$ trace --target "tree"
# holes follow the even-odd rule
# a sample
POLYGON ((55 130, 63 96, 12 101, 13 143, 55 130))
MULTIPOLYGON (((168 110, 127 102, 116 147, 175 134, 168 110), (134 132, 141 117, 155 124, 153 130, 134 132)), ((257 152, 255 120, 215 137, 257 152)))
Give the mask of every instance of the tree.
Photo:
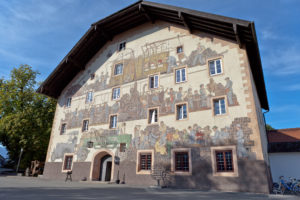
POLYGON ((56 100, 50 98, 35 92, 35 88, 37 87, 36 77, 38 72, 32 70, 30 66, 26 65, 22 65, 18 68, 14 68, 11 72, 10 79, 6 80, 4 78, 0 79, 0 142, 6 147, 10 159, 13 163, 17 162, 21 148, 23 148, 23 153, 20 167, 24 168, 30 165, 30 161, 35 160, 44 161, 46 155, 49 138, 56 105, 56 100))
POLYGON ((266 129, 267 131, 276 130, 276 129, 271 126, 272 125, 266 124, 266 129))

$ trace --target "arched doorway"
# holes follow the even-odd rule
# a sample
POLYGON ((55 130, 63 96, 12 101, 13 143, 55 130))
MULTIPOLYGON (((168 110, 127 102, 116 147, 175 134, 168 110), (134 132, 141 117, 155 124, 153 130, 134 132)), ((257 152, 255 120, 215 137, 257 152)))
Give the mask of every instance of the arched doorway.
POLYGON ((91 176, 91 180, 96 181, 112 181, 113 179, 113 178, 114 158, 113 153, 107 150, 101 150, 94 154, 94 156, 92 165, 91 176))

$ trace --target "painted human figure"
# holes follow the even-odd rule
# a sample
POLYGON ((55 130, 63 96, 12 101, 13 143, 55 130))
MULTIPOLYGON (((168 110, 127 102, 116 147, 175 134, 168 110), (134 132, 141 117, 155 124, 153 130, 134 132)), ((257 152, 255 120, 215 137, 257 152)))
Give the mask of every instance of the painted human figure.
POLYGON ((173 56, 168 56, 166 61, 168 65, 167 72, 167 73, 171 73, 173 69, 173 68, 177 66, 176 62, 176 58, 173 56))
POLYGON ((241 128, 240 124, 237 124, 236 127, 237 132, 236 133, 237 145, 237 149, 238 157, 246 157, 247 155, 247 151, 244 145, 244 134, 242 129, 241 128))
POLYGON ((181 87, 179 87, 179 91, 177 92, 176 93, 176 102, 181 102, 182 101, 183 93, 183 88, 181 87))
POLYGON ((201 83, 200 88, 200 108, 204 108, 208 107, 207 104, 207 95, 206 90, 203 83, 202 85, 201 83))
POLYGON ((189 136, 190 142, 189 140, 190 144, 194 144, 195 142, 195 135, 196 133, 190 125, 188 128, 189 132, 189 136))
POLYGON ((188 101, 189 110, 192 111, 193 111, 194 108, 193 103, 193 97, 192 88, 189 88, 187 94, 186 94, 184 99, 187 101, 188 101))
POLYGON ((233 83, 229 78, 230 77, 226 77, 225 80, 226 80, 225 91, 227 96, 227 100, 229 105, 233 105, 234 104, 233 99, 233 91, 232 87, 233 83))
POLYGON ((211 136, 213 145, 214 144, 218 144, 220 141, 222 137, 222 133, 219 131, 217 126, 215 126, 211 129, 213 129, 213 134, 211 136))
POLYGON ((173 89, 174 88, 170 88, 169 93, 168 92, 170 100, 171 112, 174 112, 175 98, 175 93, 173 89))
POLYGON ((194 90, 193 100, 193 104, 194 110, 198 110, 200 107, 200 95, 198 91, 199 90, 194 90))
POLYGON ((197 46, 197 50, 193 51, 191 54, 189 59, 191 60, 191 66, 195 66, 200 64, 201 65, 206 63, 206 59, 204 55, 203 57, 203 51, 206 49, 199 43, 197 46))
POLYGON ((204 135, 205 135, 202 131, 201 127, 197 127, 195 137, 197 145, 198 144, 204 144, 205 143, 204 139, 204 135))

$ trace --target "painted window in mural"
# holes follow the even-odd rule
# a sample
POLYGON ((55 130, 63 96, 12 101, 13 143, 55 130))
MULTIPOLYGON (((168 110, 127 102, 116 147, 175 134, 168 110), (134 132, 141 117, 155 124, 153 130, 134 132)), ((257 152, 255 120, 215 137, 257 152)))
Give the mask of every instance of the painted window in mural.
POLYGON ((114 75, 119 75, 123 73, 123 63, 119 63, 115 65, 114 71, 114 75))
POLYGON ((119 151, 121 152, 125 152, 126 148, 126 143, 120 143, 120 147, 119 151))
POLYGON ((175 73, 176 84, 177 83, 185 82, 186 80, 186 68, 180 68, 182 69, 177 69, 175 73))
POLYGON ((175 171, 189 171, 189 157, 188 152, 175 152, 175 171))
POLYGON ((93 101, 93 92, 91 91, 90 90, 87 94, 86 99, 86 103, 89 103, 93 101))
POLYGON ((186 119, 187 117, 187 105, 185 104, 179 104, 181 105, 176 105, 176 119, 179 120, 186 119))
POLYGON ((152 108, 154 109, 149 109, 148 118, 148 123, 151 124, 158 122, 158 109, 156 108, 152 108))
POLYGON ((64 168, 62 169, 67 170, 71 170, 72 166, 72 164, 73 156, 71 155, 67 155, 69 156, 65 156, 64 164, 64 168))
POLYGON ((178 46, 177 49, 177 53, 182 53, 183 51, 183 46, 178 46))
POLYGON ((89 121, 90 120, 84 120, 83 123, 82 129, 83 133, 84 131, 88 131, 89 121))
POLYGON ((72 99, 71 97, 68 97, 66 103, 66 107, 71 107, 71 103, 72 99))
POLYGON ((159 82, 159 75, 152 75, 154 76, 149 76, 149 88, 152 89, 158 88, 159 82))
POLYGON ((222 99, 216 99, 213 101, 214 105, 214 115, 221 115, 226 113, 225 98, 220 98, 222 99))
POLYGON ((209 67, 210 75, 214 75, 221 74, 222 72, 222 68, 221 59, 215 59, 217 60, 213 60, 209 61, 209 67))
POLYGON ((148 154, 140 154, 140 170, 151 170, 151 166, 152 160, 151 161, 152 157, 150 153, 148 154))
POLYGON ((117 88, 113 88, 112 93, 112 100, 115 100, 120 98, 120 88, 119 87, 117 88))
POLYGON ((117 115, 111 115, 110 118, 110 123, 108 124, 110 124, 109 128, 113 129, 111 128, 117 128, 117 115))
POLYGON ((62 135, 66 133, 66 123, 64 123, 61 125, 61 129, 60 134, 62 135))
POLYGON ((125 50, 126 46, 126 42, 123 42, 119 44, 119 51, 125 50))
POLYGON ((231 172, 235 169, 233 167, 232 154, 232 150, 228 150, 226 151, 216 151, 216 158, 217 172, 231 172))

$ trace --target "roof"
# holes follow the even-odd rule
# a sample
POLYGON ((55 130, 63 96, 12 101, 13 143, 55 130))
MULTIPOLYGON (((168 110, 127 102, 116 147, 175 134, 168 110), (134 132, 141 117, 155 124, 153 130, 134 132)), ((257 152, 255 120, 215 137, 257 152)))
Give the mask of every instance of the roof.
POLYGON ((268 149, 269 153, 280 152, 300 152, 300 128, 290 128, 288 129, 284 129, 272 130, 267 132, 268 142, 269 142, 268 149))
POLYGON ((184 26, 192 33, 196 30, 222 37, 238 43, 240 47, 246 49, 255 83, 262 108, 269 110, 262 67, 255 29, 254 22, 216 15, 189 9, 162 4, 146 1, 139 1, 103 19, 92 24, 88 30, 42 84, 37 91, 38 92, 54 98, 58 98, 63 90, 67 85, 80 71, 85 69, 85 66, 89 61, 108 41, 112 41, 114 36, 140 25, 149 22, 155 23, 156 19, 184 26))
POLYGON ((300 128, 291 128, 287 129, 281 129, 268 131, 267 134, 269 143, 280 142, 300 142, 300 128))

